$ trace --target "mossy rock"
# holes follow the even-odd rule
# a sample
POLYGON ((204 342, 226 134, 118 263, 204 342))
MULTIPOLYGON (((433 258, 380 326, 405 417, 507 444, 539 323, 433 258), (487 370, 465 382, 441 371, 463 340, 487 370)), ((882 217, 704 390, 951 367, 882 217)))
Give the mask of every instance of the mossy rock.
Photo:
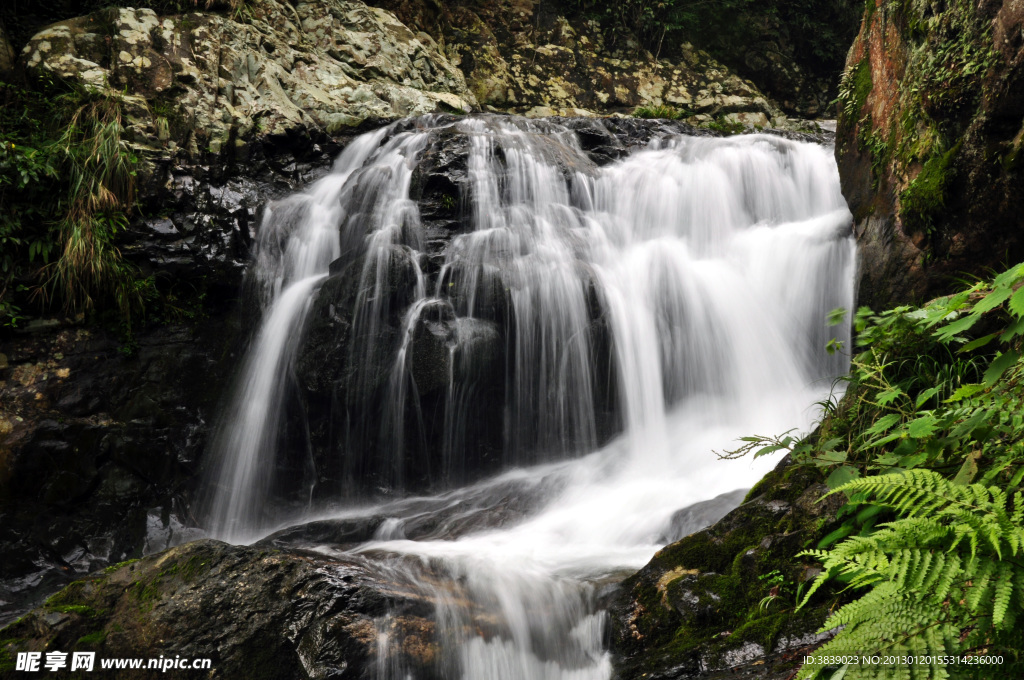
POLYGON ((743 504, 710 528, 691 535, 659 551, 646 567, 623 583, 612 609, 612 645, 620 678, 689 677, 744 667, 755 668, 759 678, 786 677, 796 666, 798 655, 828 638, 816 632, 826 618, 831 593, 819 591, 805 609, 795 610, 805 583, 818 573, 812 564, 792 559, 801 550, 812 547, 834 524, 842 499, 829 495, 819 469, 792 464, 788 458, 751 490, 743 504))
POLYGON ((843 191, 854 217, 861 259, 858 302, 875 309, 923 301, 952 292, 963 279, 1024 259, 1024 232, 1018 228, 1024 195, 1019 189, 1019 128, 1024 112, 1024 100, 1019 95, 1024 69, 1024 45, 1016 38, 1024 27, 1024 16, 1007 0, 986 3, 868 0, 859 34, 848 54, 846 76, 840 89, 836 153, 843 191))
MULTIPOLYGON (((392 591, 392 584, 359 559, 344 561, 311 554, 233 546, 205 539, 95 573, 66 587, 41 606, 0 631, 0 671, 7 671, 20 651, 92 651, 100 658, 211 658, 218 678, 360 677, 376 648, 374 619, 390 608, 402 614, 424 609, 422 601, 408 602, 392 591)), ((108 677, 146 680, 165 676, 158 670, 143 669, 108 673, 108 677)), ((76 676, 66 669, 46 676, 60 678, 76 676)))
POLYGON ((917 230, 930 233, 938 222, 946 203, 946 195, 955 170, 954 162, 961 146, 958 144, 944 153, 936 153, 926 160, 917 176, 900 195, 899 215, 908 231, 917 230))

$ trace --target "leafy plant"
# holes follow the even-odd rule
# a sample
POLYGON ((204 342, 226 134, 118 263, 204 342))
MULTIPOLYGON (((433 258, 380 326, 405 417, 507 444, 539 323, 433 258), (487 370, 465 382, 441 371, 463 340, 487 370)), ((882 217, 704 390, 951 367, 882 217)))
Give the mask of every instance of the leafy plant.
POLYGON ((142 312, 146 298, 153 295, 153 283, 123 259, 114 241, 117 234, 125 229, 135 202, 135 178, 138 161, 126 143, 119 97, 87 92, 56 80, 43 79, 26 88, 0 83, 6 104, 0 111, 0 276, 0 322, 15 326, 22 310, 34 299, 71 313, 95 311, 112 306, 130 327, 132 317, 142 312))
POLYGON ((743 445, 725 456, 769 453, 785 448, 801 463, 834 469, 830 484, 833 488, 859 476, 926 467, 970 483, 982 469, 984 482, 1020 480, 1024 461, 1024 392, 1021 385, 1021 340, 1024 335, 1024 263, 996 276, 992 282, 978 282, 957 294, 932 301, 922 308, 900 307, 878 314, 862 307, 853 320, 860 352, 852 358, 845 399, 824 418, 817 438, 800 439, 787 432, 780 436, 759 435, 742 438, 743 445))
MULTIPOLYGON (((852 588, 870 588, 869 592, 834 612, 819 632, 841 629, 838 634, 815 652, 815 657, 926 656, 926 663, 848 664, 841 669, 847 678, 892 677, 893 673, 933 678, 949 677, 947 663, 933 656, 1011 653, 1017 614, 1024 605, 1024 565, 1018 560, 1024 553, 1024 497, 1019 490, 1011 497, 999 487, 957 484, 930 470, 915 470, 854 480, 834 491, 869 495, 872 503, 898 512, 900 519, 884 524, 869 536, 848 538, 830 551, 810 550, 797 556, 817 558, 825 568, 805 594, 801 607, 827 581, 838 578, 852 588)), ((827 665, 805 664, 797 678, 818 678, 827 665)))
POLYGON ((45 268, 43 290, 49 296, 61 300, 68 312, 94 309, 96 296, 106 296, 112 299, 124 319, 142 309, 147 285, 134 267, 124 262, 113 241, 116 234, 127 227, 127 212, 134 204, 136 159, 122 138, 123 126, 119 102, 112 98, 103 98, 86 103, 76 110, 54 148, 61 158, 68 190, 64 198, 63 214, 58 224, 61 251, 57 260, 45 268))
POLYGON ((703 127, 725 134, 730 135, 740 134, 746 130, 746 127, 741 123, 737 121, 731 121, 723 117, 705 124, 703 127))
POLYGON ((757 579, 770 589, 767 595, 759 601, 758 609, 762 611, 767 611, 773 602, 779 599, 786 584, 785 577, 780 570, 776 569, 761 575, 757 579))
MULTIPOLYGON (((818 654, 968 655, 995 650, 1015 661, 1024 649, 1024 642, 1014 630, 1015 616, 1023 604, 1024 573, 1021 485, 1024 480, 1024 263, 987 280, 968 284, 959 292, 918 307, 900 307, 878 314, 862 307, 853 318, 859 351, 852 359, 846 394, 837 405, 830 402, 815 436, 799 439, 793 434, 745 437, 729 456, 787 450, 797 463, 823 469, 829 487, 849 498, 813 550, 799 555, 819 559, 827 571, 808 591, 804 601, 830 580, 870 592, 840 608, 825 626, 843 631, 818 654)), ((910 667, 866 666, 838 668, 834 677, 954 677, 968 669, 938 664, 910 667)), ((800 677, 819 677, 824 667, 807 664, 800 677)))
POLYGON ((662 119, 677 120, 689 116, 689 112, 666 105, 660 105, 656 106, 652 105, 650 106, 639 106, 634 109, 633 114, 634 117, 648 119, 662 119))
POLYGON ((839 84, 839 93, 836 101, 839 105, 840 115, 848 119, 857 118, 865 103, 873 86, 870 59, 864 58, 855 65, 845 70, 839 84))

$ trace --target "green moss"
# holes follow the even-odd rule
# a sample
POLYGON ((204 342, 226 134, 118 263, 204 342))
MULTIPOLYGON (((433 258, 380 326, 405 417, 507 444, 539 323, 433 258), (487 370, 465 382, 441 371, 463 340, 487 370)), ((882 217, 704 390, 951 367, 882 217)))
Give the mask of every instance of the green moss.
POLYGON ((18 638, 9 638, 0 640, 0 672, 7 671, 14 671, 15 667, 15 652, 20 648, 23 643, 22 639, 18 638))
POLYGON ((85 603, 84 589, 87 583, 86 581, 80 580, 71 583, 63 589, 46 600, 44 607, 51 609, 55 609, 71 605, 80 605, 85 603))
POLYGON ((99 615, 103 612, 100 612, 91 607, 84 605, 59 605, 46 607, 54 612, 76 614, 88 617, 94 617, 99 615))
POLYGON ((860 150, 869 154, 871 166, 872 184, 872 189, 877 190, 882 183, 882 180, 891 161, 891 154, 894 144, 890 142, 894 136, 892 130, 887 138, 881 131, 874 129, 871 117, 869 115, 860 121, 858 132, 858 146, 860 150))
POLYGON ((873 81, 870 60, 865 55, 853 68, 846 71, 839 86, 839 95, 837 99, 839 106, 839 114, 841 118, 856 119, 865 105, 873 87, 873 81))
POLYGON ((102 630, 80 637, 75 644, 76 648, 94 649, 103 643, 107 636, 107 632, 102 630))
POLYGON ((185 564, 181 569, 181 577, 186 583, 190 583, 194 581, 209 570, 209 563, 201 555, 193 555, 185 564))
POLYGON ((744 623, 733 631, 728 640, 730 648, 738 643, 752 642, 760 645, 767 650, 771 650, 777 641, 781 631, 789 622, 790 612, 780 612, 759 618, 744 623))
MULTIPOLYGON (((747 502, 763 496, 765 501, 783 501, 792 504, 809 486, 824 482, 824 477, 819 470, 805 466, 792 464, 783 466, 778 466, 751 488, 743 502, 747 502)), ((810 436, 819 439, 824 439, 824 429, 829 422, 827 418, 822 425, 822 429, 810 436)))
POLYGON ((866 103, 868 97, 873 87, 873 81, 870 60, 864 57, 857 65, 852 76, 852 83, 854 103, 857 111, 860 111, 866 103))
POLYGON ((107 567, 102 571, 107 574, 108 574, 139 561, 138 559, 130 559, 119 563, 113 564, 107 567))
POLYGON ((705 124, 701 127, 729 135, 739 134, 745 131, 746 127, 742 123, 731 121, 723 117, 705 124))
POLYGON ((953 163, 960 148, 959 144, 945 153, 933 154, 924 164, 919 174, 900 195, 899 215, 908 232, 919 231, 931 233, 937 220, 946 204, 946 190, 953 174, 953 163))
POLYGON ((635 108, 632 115, 637 118, 652 119, 662 119, 677 120, 692 115, 690 112, 666 105, 652 105, 650 106, 639 106, 635 108))
POLYGON ((140 580, 135 582, 130 590, 131 594, 142 606, 144 611, 151 609, 153 605, 162 595, 160 588, 162 577, 158 576, 150 582, 140 580))

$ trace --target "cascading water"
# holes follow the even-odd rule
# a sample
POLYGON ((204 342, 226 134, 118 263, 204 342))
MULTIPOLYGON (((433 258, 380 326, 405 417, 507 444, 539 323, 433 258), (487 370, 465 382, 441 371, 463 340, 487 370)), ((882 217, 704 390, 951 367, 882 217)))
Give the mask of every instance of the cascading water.
MULTIPOLYGON (((829 338, 849 339, 824 323, 829 309, 852 306, 855 257, 848 213, 829 148, 765 135, 715 138, 666 135, 619 161, 599 168, 587 157, 573 131, 554 123, 482 117, 461 119, 422 119, 381 130, 352 144, 329 175, 303 194, 269 207, 261 226, 255 275, 265 289, 265 317, 242 371, 237 397, 217 440, 210 525, 214 534, 237 542, 266 534, 273 518, 261 516, 271 493, 284 386, 292 377, 311 305, 333 319, 335 338, 345 338, 344 370, 331 384, 331 404, 377 394, 378 410, 331 409, 329 419, 346 480, 356 484, 362 472, 397 489, 405 486, 409 460, 428 438, 426 421, 438 422, 436 486, 455 481, 474 454, 470 435, 488 382, 502 381, 502 456, 506 467, 524 466, 493 479, 414 501, 396 501, 343 514, 385 517, 374 540, 357 549, 436 602, 436 675, 447 679, 608 679, 612 668, 603 647, 604 617, 595 603, 595 583, 641 567, 657 549, 674 510, 756 481, 770 463, 720 462, 713 456, 739 436, 808 427, 812 405, 845 368, 843 357, 823 350, 829 338), (468 138, 460 233, 444 240, 442 253, 431 256, 414 195, 417 159, 441 132, 468 138), (443 385, 441 398, 427 400, 428 381, 443 385), (377 455, 371 462, 359 458, 368 441, 377 455), (429 531, 412 531, 433 513, 429 531)), ((402 632, 390 614, 378 621, 378 678, 404 679, 420 672, 391 658, 402 632)))

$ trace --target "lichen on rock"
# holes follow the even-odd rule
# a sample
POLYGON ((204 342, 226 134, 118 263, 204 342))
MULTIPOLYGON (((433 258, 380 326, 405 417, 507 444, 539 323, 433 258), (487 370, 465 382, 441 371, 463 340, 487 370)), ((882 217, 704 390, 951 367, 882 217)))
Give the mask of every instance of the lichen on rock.
POLYGON ((346 0, 322 0, 291 5, 277 0, 254 0, 241 12, 228 16, 204 12, 161 17, 149 9, 110 9, 55 24, 34 35, 22 51, 29 72, 46 72, 121 96, 129 103, 129 127, 134 145, 154 149, 182 147, 191 155, 227 153, 245 161, 247 141, 255 135, 280 135, 299 128, 334 133, 367 120, 388 119, 439 111, 468 112, 477 105, 462 76, 427 35, 415 35, 389 12, 346 0))

